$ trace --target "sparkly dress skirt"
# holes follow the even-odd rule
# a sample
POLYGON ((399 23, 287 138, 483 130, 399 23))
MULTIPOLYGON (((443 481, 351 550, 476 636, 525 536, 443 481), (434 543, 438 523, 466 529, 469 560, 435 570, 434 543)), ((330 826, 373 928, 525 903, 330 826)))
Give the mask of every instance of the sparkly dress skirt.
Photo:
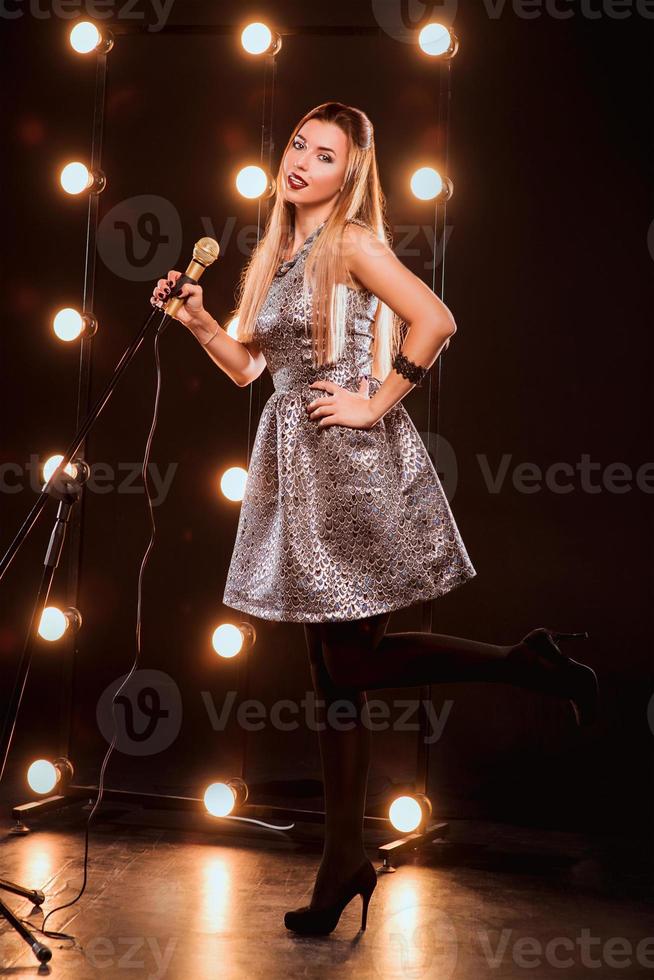
MULTIPOLYGON (((348 338, 344 355, 335 363, 317 370, 312 367, 310 342, 299 297, 303 260, 316 232, 293 259, 279 268, 257 323, 257 340, 264 353, 275 387, 262 412, 254 442, 223 599, 226 606, 269 620, 304 622, 352 620, 405 607, 443 595, 476 574, 461 537, 438 476, 424 444, 402 402, 398 402, 369 430, 332 424, 318 429, 317 419, 309 419, 305 406, 324 392, 308 386, 323 377, 355 392, 371 365, 372 324, 377 300, 371 293, 347 288, 348 338)), ((372 398, 382 382, 371 376, 368 393, 372 398)))

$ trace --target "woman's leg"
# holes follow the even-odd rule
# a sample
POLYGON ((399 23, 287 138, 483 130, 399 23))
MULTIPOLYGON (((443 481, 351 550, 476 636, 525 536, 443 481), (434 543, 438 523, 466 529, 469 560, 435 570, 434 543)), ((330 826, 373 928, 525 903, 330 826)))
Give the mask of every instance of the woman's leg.
POLYGON ((323 854, 311 901, 312 908, 320 908, 335 902, 338 883, 353 875, 366 856, 363 841, 363 823, 371 745, 371 730, 361 720, 367 702, 365 691, 358 691, 349 686, 335 684, 327 671, 323 656, 320 624, 304 624, 313 684, 317 700, 318 734, 322 766, 326 817, 323 854), (353 706, 343 711, 343 703, 353 706))
POLYGON ((553 663, 520 643, 509 645, 493 644, 462 637, 424 632, 385 633, 391 612, 359 620, 321 623, 323 656, 326 668, 334 683, 362 690, 372 690, 456 681, 477 681, 500 682, 553 693, 558 689, 557 668, 553 663))
POLYGON ((325 730, 319 732, 324 784, 326 817, 324 851, 311 902, 312 907, 319 908, 334 902, 336 885, 355 871, 365 856, 363 844, 363 820, 370 755, 371 731, 360 719, 367 702, 365 690, 410 686, 452 681, 480 681, 501 682, 547 691, 553 678, 552 693, 556 685, 554 665, 522 644, 499 645, 443 634, 412 632, 384 635, 391 613, 382 613, 365 619, 304 625, 316 695, 326 703, 318 722, 325 721, 325 730), (353 704, 357 716, 350 730, 340 731, 329 723, 329 707, 342 699, 353 704))

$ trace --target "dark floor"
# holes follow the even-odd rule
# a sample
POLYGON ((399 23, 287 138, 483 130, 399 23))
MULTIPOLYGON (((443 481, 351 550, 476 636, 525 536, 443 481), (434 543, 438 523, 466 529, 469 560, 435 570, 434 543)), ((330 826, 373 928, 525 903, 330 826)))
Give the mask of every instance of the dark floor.
MULTIPOLYGON (((370 905, 367 931, 359 933, 361 902, 359 896, 347 907, 335 931, 326 938, 299 937, 284 929, 283 911, 308 902, 320 853, 321 825, 301 824, 288 833, 241 825, 218 835, 205 818, 155 811, 108 810, 92 823, 88 887, 78 903, 51 916, 45 928, 70 933, 75 940, 44 939, 53 950, 52 961, 40 971, 58 978, 194 978, 381 977, 408 980, 463 978, 654 977, 654 928, 651 842, 622 835, 594 837, 471 821, 451 822, 449 842, 410 858, 394 873, 381 875, 370 905)), ((0 877, 46 892, 45 911, 73 900, 82 883, 85 814, 77 808, 42 819, 27 836, 9 836, 10 814, 5 805, 0 813, 0 877)), ((39 965, 25 942, 3 921, 0 927, 0 976, 38 976, 39 965)), ((32 903, 2 891, 3 901, 20 916, 29 917, 32 903)), ((368 854, 377 866, 379 836, 370 835, 368 854)), ((36 910, 29 920, 39 926, 43 914, 36 910)))

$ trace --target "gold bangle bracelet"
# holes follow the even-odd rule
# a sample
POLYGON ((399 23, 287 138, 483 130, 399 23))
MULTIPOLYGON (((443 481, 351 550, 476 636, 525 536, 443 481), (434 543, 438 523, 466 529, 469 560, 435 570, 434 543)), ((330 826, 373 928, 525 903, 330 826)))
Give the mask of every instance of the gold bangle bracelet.
POLYGON ((220 329, 220 325, 218 323, 218 326, 216 330, 209 339, 205 342, 200 342, 202 347, 207 347, 217 335, 220 329))

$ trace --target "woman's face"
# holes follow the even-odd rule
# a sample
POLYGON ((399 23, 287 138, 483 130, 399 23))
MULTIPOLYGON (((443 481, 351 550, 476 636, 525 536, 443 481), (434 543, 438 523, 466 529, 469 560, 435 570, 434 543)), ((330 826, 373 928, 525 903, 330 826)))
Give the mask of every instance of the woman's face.
POLYGON ((347 136, 337 125, 316 119, 311 119, 299 129, 285 155, 283 162, 283 174, 286 199, 298 205, 313 205, 325 203, 338 196, 345 177, 347 157, 347 136), (300 185, 295 183, 290 177, 295 172, 305 183, 300 185))

